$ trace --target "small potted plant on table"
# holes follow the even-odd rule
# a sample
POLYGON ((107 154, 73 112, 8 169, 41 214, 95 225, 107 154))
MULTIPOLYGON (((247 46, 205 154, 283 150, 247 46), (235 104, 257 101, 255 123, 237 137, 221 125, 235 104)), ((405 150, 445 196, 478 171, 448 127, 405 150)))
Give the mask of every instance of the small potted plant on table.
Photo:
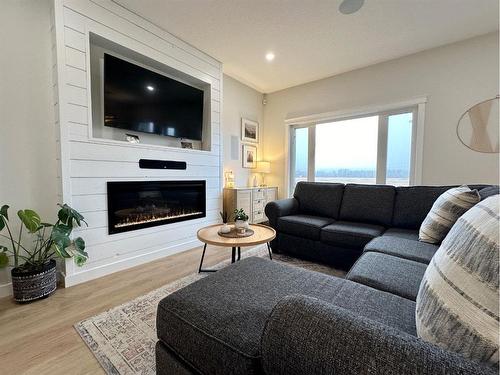
POLYGON ((249 217, 245 212, 244 210, 240 208, 241 209, 236 209, 234 210, 235 228, 238 229, 245 228, 243 229, 248 229, 249 225, 248 221, 249 217))
POLYGON ((59 205, 58 219, 55 224, 44 223, 35 211, 27 209, 18 211, 17 215, 21 222, 18 235, 14 237, 11 226, 9 225, 8 204, 0 207, 0 237, 6 239, 6 246, 0 245, 0 268, 5 268, 12 262, 13 267, 11 271, 14 300, 18 302, 27 302, 36 300, 48 296, 56 290, 56 262, 54 258, 74 258, 76 264, 81 267, 89 257, 85 250, 85 241, 80 237, 73 240, 70 237, 74 227, 80 227, 82 223, 86 223, 82 215, 67 205, 59 205), (23 237, 23 229, 27 230, 33 241, 26 245, 26 237, 23 237), (1 233, 5 228, 7 235, 1 233))

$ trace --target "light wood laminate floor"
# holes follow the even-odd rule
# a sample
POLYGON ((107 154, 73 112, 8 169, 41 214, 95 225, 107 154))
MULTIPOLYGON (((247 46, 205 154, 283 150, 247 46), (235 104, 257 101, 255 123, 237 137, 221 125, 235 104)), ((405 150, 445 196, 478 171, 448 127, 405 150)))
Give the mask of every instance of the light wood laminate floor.
MULTIPOLYGON (((201 255, 201 248, 197 248, 72 287, 59 289, 49 298, 29 304, 15 304, 10 297, 0 299, 0 375, 12 374, 100 374, 104 373, 97 361, 73 328, 72 324, 135 298, 168 283, 193 273, 197 272, 201 255)), ((209 266, 230 258, 231 249, 216 248, 209 245, 203 266, 209 266)))

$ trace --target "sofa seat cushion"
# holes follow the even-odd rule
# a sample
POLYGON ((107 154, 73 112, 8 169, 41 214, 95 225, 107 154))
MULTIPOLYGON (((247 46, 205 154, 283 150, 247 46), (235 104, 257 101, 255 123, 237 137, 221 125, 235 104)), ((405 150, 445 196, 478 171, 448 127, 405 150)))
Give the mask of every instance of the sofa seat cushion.
POLYGON ((415 301, 417 296, 421 281, 425 272, 427 265, 417 262, 385 254, 374 252, 367 252, 361 256, 346 277, 347 279, 384 291, 415 301))
POLYGON ((394 256, 418 262, 425 264, 429 264, 433 256, 438 249, 437 245, 421 242, 414 240, 384 234, 383 236, 375 238, 366 245, 363 252, 376 252, 394 256))
POLYGON ((383 226, 371 224, 343 221, 337 221, 321 229, 321 241, 333 245, 351 248, 357 248, 361 249, 372 239, 381 235, 385 229, 383 226))
POLYGON ((419 236, 418 230, 411 229, 397 228, 388 228, 383 234, 383 236, 389 236, 408 239, 412 240, 417 241, 419 236))
POLYGON ((415 313, 416 305, 414 301, 389 293, 372 288, 362 284, 345 280, 345 284, 336 294, 331 303, 335 305, 348 310, 361 317, 375 321, 412 335, 416 336, 416 328, 415 313))
POLYGON ((334 220, 330 218, 303 214, 298 214, 296 215, 292 215, 280 217, 277 222, 277 230, 284 233, 314 240, 319 240, 320 236, 320 232, 322 228, 332 223, 334 220))
POLYGON ((189 285, 169 295, 159 303, 157 318, 157 334, 159 339, 179 357, 204 374, 213 374, 220 373, 221 369, 231 369, 231 374, 261 374, 260 343, 266 321, 276 303, 284 296, 297 293, 308 295, 331 302, 346 280, 282 264, 262 258, 252 257, 240 261, 189 285))

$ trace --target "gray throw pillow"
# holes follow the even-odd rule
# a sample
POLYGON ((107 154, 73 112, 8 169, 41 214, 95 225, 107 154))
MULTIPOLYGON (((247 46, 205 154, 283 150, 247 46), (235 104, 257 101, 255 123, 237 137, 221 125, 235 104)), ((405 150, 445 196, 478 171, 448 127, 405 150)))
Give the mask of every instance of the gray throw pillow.
POLYGON ((498 366, 499 346, 498 339, 499 321, 499 196, 495 195, 479 203, 459 218, 432 259, 423 277, 416 300, 416 326, 418 336, 424 340, 433 343, 446 349, 460 353, 470 359, 494 366, 498 366))
POLYGON ((477 190, 472 190, 468 187, 464 185, 459 187, 449 189, 439 196, 433 205, 431 209, 422 223, 419 232, 419 240, 424 242, 433 243, 440 243, 446 236, 459 217, 481 200, 477 190))

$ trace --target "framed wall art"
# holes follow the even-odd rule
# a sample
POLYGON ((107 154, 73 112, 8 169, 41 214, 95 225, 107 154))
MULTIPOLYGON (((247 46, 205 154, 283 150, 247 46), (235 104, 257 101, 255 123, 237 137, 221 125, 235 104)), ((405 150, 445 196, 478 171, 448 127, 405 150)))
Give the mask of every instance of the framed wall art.
POLYGON ((244 143, 242 147, 243 151, 243 159, 242 164, 243 168, 256 168, 257 164, 257 147, 253 145, 245 144, 244 143))
POLYGON ((258 143, 259 139, 259 124, 260 123, 243 118, 241 120, 241 128, 242 138, 241 136, 242 141, 247 142, 258 143))

